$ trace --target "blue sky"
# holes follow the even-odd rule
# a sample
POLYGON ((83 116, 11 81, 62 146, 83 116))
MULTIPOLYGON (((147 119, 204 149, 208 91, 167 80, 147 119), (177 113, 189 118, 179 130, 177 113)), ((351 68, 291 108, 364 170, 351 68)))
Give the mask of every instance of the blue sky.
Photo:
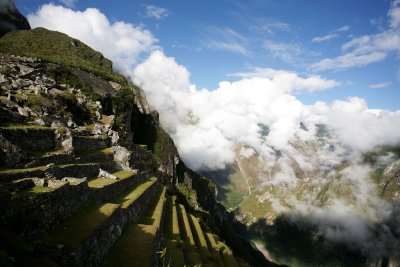
MULTIPOLYGON (((341 0, 331 1, 309 0, 305 1, 283 0, 270 0, 240 1, 232 0, 210 1, 152 1, 66 0, 52 2, 57 5, 63 5, 77 11, 83 11, 90 7, 96 8, 106 15, 110 22, 125 21, 149 30, 157 40, 156 45, 162 48, 165 54, 187 68, 191 75, 190 80, 199 88, 216 89, 220 80, 234 81, 238 79, 235 73, 252 72, 256 68, 269 68, 292 71, 302 75, 319 75, 327 79, 333 79, 341 84, 332 89, 315 92, 302 92, 295 95, 305 104, 312 104, 318 100, 330 103, 337 99, 345 99, 350 96, 358 96, 367 100, 369 108, 379 108, 395 110, 400 109, 400 78, 399 49, 392 48, 379 50, 376 55, 377 59, 370 63, 361 63, 355 66, 338 67, 334 64, 330 67, 314 65, 326 58, 333 59, 355 49, 344 49, 342 45, 362 36, 372 36, 389 31, 391 26, 388 14, 392 1, 384 0, 346 1, 341 0)), ((39 0, 16 0, 16 5, 24 15, 36 12, 42 5, 51 2, 39 0)), ((374 47, 364 54, 374 57, 374 47)), ((389 33, 398 37, 398 30, 389 33)))

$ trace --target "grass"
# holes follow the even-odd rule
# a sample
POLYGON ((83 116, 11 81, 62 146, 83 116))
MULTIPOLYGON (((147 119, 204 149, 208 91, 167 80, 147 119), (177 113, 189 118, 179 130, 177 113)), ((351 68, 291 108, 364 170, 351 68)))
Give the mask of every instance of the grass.
POLYGON ((165 240, 165 242, 164 243, 167 249, 166 262, 166 263, 170 262, 170 266, 174 267, 178 267, 185 266, 184 254, 182 250, 182 243, 179 242, 181 241, 173 240, 165 240))
POLYGON ((164 186, 162 187, 159 186, 153 200, 149 205, 139 221, 140 224, 153 225, 157 227, 160 227, 162 215, 164 203, 166 198, 165 193, 166 195, 166 189, 164 186))
POLYGON ((164 224, 164 236, 165 238, 162 246, 167 248, 166 253, 165 259, 166 263, 170 262, 170 266, 185 266, 183 250, 183 242, 180 240, 179 231, 178 217, 175 202, 176 197, 167 195, 167 199, 166 214, 164 224))
POLYGON ((208 250, 207 243, 200 225, 197 218, 191 214, 189 216, 189 221, 192 229, 194 233, 193 235, 197 246, 200 250, 200 253, 202 258, 202 262, 205 263, 209 262, 211 258, 211 254, 208 250))
POLYGON ((43 150, 41 151, 27 151, 27 155, 32 158, 40 158, 44 156, 51 155, 58 155, 65 154, 67 153, 63 150, 43 150))
POLYGON ((185 231, 184 235, 187 243, 192 246, 195 246, 195 244, 192 232, 190 226, 188 218, 185 207, 183 205, 179 205, 181 213, 181 216, 183 223, 185 231))
POLYGON ((102 188, 109 185, 119 181, 122 180, 129 178, 135 175, 135 172, 126 170, 124 171, 120 171, 112 174, 120 178, 117 180, 110 179, 108 178, 100 177, 92 179, 89 181, 88 182, 88 186, 92 188, 102 188))
POLYGON ((185 262, 190 266, 203 263, 202 262, 201 257, 199 253, 197 251, 195 247, 195 244, 192 232, 191 231, 190 226, 185 208, 183 205, 179 204, 178 209, 177 208, 179 219, 180 219, 181 231, 182 236, 185 241, 185 245, 184 252, 185 262))
POLYGON ((43 170, 47 168, 46 166, 39 166, 37 167, 30 168, 16 169, 0 169, 0 174, 14 174, 28 172, 40 170, 43 170))
POLYGON ((104 154, 111 154, 113 153, 111 148, 109 147, 107 148, 95 150, 91 150, 83 151, 76 152, 76 155, 79 156, 92 156, 104 154))
POLYGON ((138 224, 132 223, 126 227, 126 229, 121 237, 116 244, 110 255, 109 261, 107 262, 106 266, 151 266, 153 248, 157 234, 157 230, 159 229, 161 221, 164 202, 166 197, 166 187, 158 187, 158 188, 154 198, 147 208, 145 213, 142 216, 138 224))
POLYGON ((239 266, 230 249, 227 245, 221 242, 219 242, 219 245, 221 248, 220 252, 225 265, 225 266, 234 267, 239 267, 239 266))
POLYGON ((176 201, 176 197, 175 197, 171 200, 173 201, 172 212, 172 237, 175 238, 179 238, 180 234, 179 227, 178 217, 176 204, 175 199, 176 201))
POLYGON ((47 192, 53 191, 54 189, 49 187, 41 186, 35 186, 21 191, 17 194, 28 195, 33 194, 37 194, 47 192))
POLYGON ((65 245, 66 248, 71 249, 76 248, 89 238, 92 233, 99 227, 118 209, 119 205, 110 203, 103 204, 101 203, 99 204, 94 204, 88 207, 81 210, 72 217, 68 219, 49 234, 48 243, 57 245, 61 244, 65 245))
POLYGON ((105 78, 121 83, 126 84, 126 80, 123 76, 112 71, 112 62, 104 58, 102 54, 94 50, 78 40, 72 38, 65 34, 41 28, 37 28, 29 31, 26 30, 11 32, 7 34, 0 39, 0 52, 31 57, 37 57, 46 61, 80 69, 93 73, 105 78))
POLYGON ((157 178, 152 176, 149 180, 143 183, 138 185, 135 187, 125 195, 121 195, 117 197, 114 201, 111 202, 115 203, 121 203, 122 205, 121 207, 125 209, 127 208, 133 203, 147 190, 156 182, 157 178))
POLYGON ((148 257, 149 253, 153 250, 154 238, 155 240, 154 227, 151 225, 139 225, 131 223, 125 229, 122 235, 118 240, 110 253, 108 260, 106 261, 105 266, 118 266, 122 267, 127 266, 141 266, 146 267, 151 266, 151 257, 148 257))
POLYGON ((21 124, 13 124, 10 123, 6 124, 1 124, 0 129, 1 130, 30 130, 47 131, 53 131, 52 128, 44 126, 37 125, 21 124))

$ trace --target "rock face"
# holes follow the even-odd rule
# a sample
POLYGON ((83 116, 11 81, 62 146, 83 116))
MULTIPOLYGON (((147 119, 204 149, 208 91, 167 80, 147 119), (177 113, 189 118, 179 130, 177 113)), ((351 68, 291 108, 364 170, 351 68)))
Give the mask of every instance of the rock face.
POLYGON ((25 17, 17 10, 12 0, 1 0, 0 3, 0 37, 11 31, 22 30, 26 30, 31 29, 29 23, 25 17))

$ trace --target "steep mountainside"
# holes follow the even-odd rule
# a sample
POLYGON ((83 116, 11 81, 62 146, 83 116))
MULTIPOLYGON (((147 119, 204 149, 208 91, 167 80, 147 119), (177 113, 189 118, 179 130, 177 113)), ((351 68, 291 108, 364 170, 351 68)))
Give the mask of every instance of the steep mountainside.
POLYGON ((208 180, 187 168, 181 160, 172 140, 162 129, 158 122, 158 114, 150 109, 141 90, 117 73, 112 72, 111 62, 82 43, 63 34, 42 29, 7 33, 0 41, 0 125, 0 211, 2 215, 0 222, 0 266, 157 266, 169 263, 173 266, 201 264, 205 266, 267 266, 272 265, 248 242, 235 232, 232 226, 233 218, 215 199, 215 185, 208 180))
POLYGON ((25 29, 30 29, 30 27, 29 23, 26 18, 22 15, 20 13, 16 8, 13 1, 9 0, 4 0, 0 1, 0 37, 1 37, 8 32, 13 31, 25 29))

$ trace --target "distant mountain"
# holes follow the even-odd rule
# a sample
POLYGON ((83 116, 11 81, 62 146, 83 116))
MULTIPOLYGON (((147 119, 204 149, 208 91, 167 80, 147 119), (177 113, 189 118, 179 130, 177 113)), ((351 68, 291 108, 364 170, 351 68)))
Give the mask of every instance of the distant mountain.
POLYGON ((14 2, 11 0, 0 0, 0 37, 11 31, 26 29, 30 29, 31 28, 29 23, 27 19, 19 12, 15 6, 14 2))

